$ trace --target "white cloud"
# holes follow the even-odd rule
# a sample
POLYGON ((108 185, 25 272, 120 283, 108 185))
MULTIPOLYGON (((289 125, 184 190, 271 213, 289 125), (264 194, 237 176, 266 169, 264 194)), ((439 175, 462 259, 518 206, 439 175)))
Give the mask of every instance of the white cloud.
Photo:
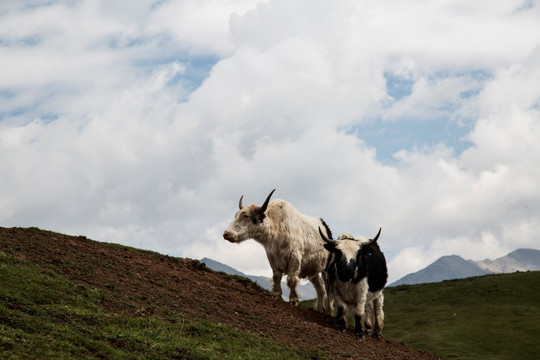
POLYGON ((182 256, 215 258, 248 273, 269 275, 269 268, 262 247, 252 241, 234 246, 221 238, 222 231, 233 218, 240 195, 245 194, 246 203, 261 203, 272 188, 277 188, 276 197, 288 200, 304 213, 325 218, 336 235, 344 231, 372 237, 382 225, 381 246, 390 259, 391 281, 430 263, 439 256, 454 253, 472 259, 499 256, 518 247, 535 247, 540 231, 540 191, 536 185, 540 179, 540 124, 540 16, 537 4, 526 7, 519 1, 373 3, 350 1, 333 2, 239 1, 202 1, 136 2, 124 12, 125 2, 38 3, 25 7, 16 2, 0 8, 0 223, 4 226, 37 226, 182 256), (426 144, 418 140, 396 152, 392 163, 382 162, 377 155, 382 144, 367 145, 358 124, 386 120, 384 126, 420 120, 429 121, 468 122, 470 147, 460 154, 443 142, 426 144), (185 85, 193 62, 211 57, 216 62, 201 86, 191 93, 185 85), (393 101, 387 92, 385 73, 410 81, 411 93, 393 101))
POLYGON ((373 27, 381 33, 382 44, 392 52, 395 58, 405 58, 414 63, 416 68, 422 71, 428 68, 434 71, 441 71, 486 68, 492 68, 510 61, 519 61, 528 54, 531 48, 538 44, 537 21, 539 14, 538 6, 520 11, 525 2, 518 0, 512 1, 477 1, 473 3, 462 1, 443 1, 426 3, 422 1, 404 2, 396 1, 373 5, 371 10, 373 27))
POLYGON ((246 0, 207 0, 201 1, 185 0, 183 1, 170 1, 158 5, 148 20, 147 29, 151 32, 173 36, 181 49, 197 55, 217 55, 221 57, 232 54, 235 50, 229 31, 230 18, 234 16, 240 16, 262 1, 246 0))
POLYGON ((468 102, 465 98, 464 94, 477 90, 480 86, 480 82, 470 75, 468 76, 453 76, 449 78, 439 78, 431 79, 424 77, 416 79, 410 94, 401 100, 393 102, 388 108, 384 108, 381 115, 383 119, 389 121, 410 120, 427 122, 442 119, 447 119, 452 118, 454 112, 468 102))

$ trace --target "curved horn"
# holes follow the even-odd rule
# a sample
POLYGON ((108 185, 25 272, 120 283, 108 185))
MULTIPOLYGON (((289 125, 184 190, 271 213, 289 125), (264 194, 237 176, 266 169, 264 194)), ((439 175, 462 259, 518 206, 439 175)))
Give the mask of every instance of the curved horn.
POLYGON ((371 239, 367 242, 362 245, 367 246, 371 245, 377 241, 380 235, 382 228, 380 228, 376 236, 374 237, 376 238, 371 239))
POLYGON ((242 204, 243 196, 245 195, 242 195, 239 201, 239 209, 241 210, 243 207, 243 202, 242 204))
POLYGON ((337 241, 332 239, 329 239, 325 236, 320 227, 318 228, 319 232, 322 238, 325 242, 335 246, 337 246, 337 241))
POLYGON ((261 208, 259 210, 262 215, 266 210, 269 203, 270 199, 272 195, 275 191, 275 188, 268 196, 265 201, 261 208))

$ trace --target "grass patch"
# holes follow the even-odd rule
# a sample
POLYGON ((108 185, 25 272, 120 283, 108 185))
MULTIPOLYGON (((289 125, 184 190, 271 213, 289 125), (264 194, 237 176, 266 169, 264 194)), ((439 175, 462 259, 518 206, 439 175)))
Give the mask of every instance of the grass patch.
MULTIPOLYGON (((540 271, 482 276, 427 284, 411 285, 404 285, 388 288, 384 290, 385 302, 384 306, 385 318, 383 335, 387 338, 402 342, 412 347, 425 350, 448 359, 482 360, 509 359, 540 359, 540 346, 538 340, 540 336, 540 271)), ((316 304, 315 299, 303 301, 300 304, 309 308, 316 304)))
POLYGON ((0 352, 2 359, 187 359, 191 360, 210 359, 290 359, 323 358, 318 352, 284 348, 273 342, 224 326, 197 319, 190 319, 176 313, 166 318, 153 316, 136 317, 104 311, 99 307, 103 296, 100 291, 73 282, 58 275, 0 253, 0 352))
POLYGON ((540 359, 540 347, 537 342, 540 335, 540 271, 520 273, 494 275, 447 281, 432 284, 406 285, 385 289, 385 336, 395 340, 402 341, 408 345, 435 353, 449 359, 540 359))

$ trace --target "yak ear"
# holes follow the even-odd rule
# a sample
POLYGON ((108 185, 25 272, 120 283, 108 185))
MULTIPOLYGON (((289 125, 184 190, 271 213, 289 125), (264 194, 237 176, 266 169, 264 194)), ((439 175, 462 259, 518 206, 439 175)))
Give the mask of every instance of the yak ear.
POLYGON ((263 223, 263 221, 266 217, 267 216, 263 213, 258 213, 258 212, 252 215, 252 220, 253 224, 257 225, 263 223))

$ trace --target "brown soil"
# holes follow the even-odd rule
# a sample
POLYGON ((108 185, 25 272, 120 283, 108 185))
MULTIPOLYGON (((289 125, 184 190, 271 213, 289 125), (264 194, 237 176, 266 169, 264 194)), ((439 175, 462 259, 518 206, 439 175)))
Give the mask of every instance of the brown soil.
POLYGON ((0 253, 5 253, 49 269, 65 277, 96 288, 112 296, 105 296, 102 305, 104 309, 117 313, 122 312, 142 316, 166 314, 175 311, 190 317, 203 318, 217 324, 223 324, 279 343, 288 347, 319 350, 330 358, 343 359, 441 359, 435 355, 408 347, 401 343, 386 339, 379 340, 368 337, 361 342, 350 332, 344 334, 337 331, 334 318, 303 307, 295 307, 281 300, 276 300, 267 292, 248 280, 244 280, 211 270, 196 260, 176 258, 145 251, 90 240, 83 236, 75 237, 36 229, 0 228, 0 253))

